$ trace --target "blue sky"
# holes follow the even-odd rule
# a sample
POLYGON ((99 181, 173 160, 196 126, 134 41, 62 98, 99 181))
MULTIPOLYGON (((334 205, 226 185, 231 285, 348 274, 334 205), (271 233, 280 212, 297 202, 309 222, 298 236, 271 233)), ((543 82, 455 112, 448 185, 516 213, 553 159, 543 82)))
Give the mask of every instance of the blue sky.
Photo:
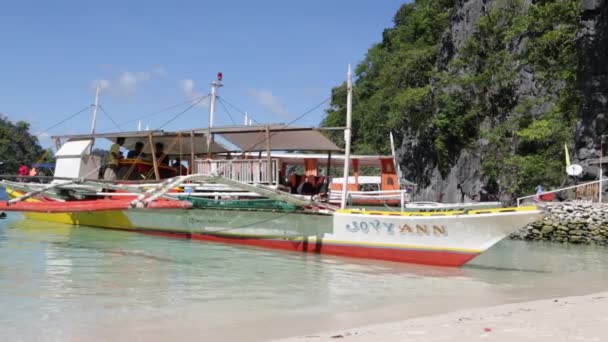
MULTIPOLYGON (((95 82, 103 84, 101 105, 123 130, 137 130, 137 121, 122 125, 146 114, 209 93, 209 84, 220 70, 224 75, 224 85, 219 95, 260 122, 287 122, 329 97, 331 89, 345 79, 347 63, 360 63, 370 45, 381 40, 383 29, 392 26, 392 17, 403 1, 388 0, 370 1, 327 0, 291 1, 202 1, 22 1, 4 2, 0 7, 0 112, 13 121, 24 120, 32 123, 32 133, 38 133, 93 102, 95 82)), ((166 130, 208 126, 208 108, 202 103, 162 129, 166 130)), ((91 111, 87 110, 76 118, 47 132, 51 134, 88 133, 91 123, 91 111)), ((155 129, 187 106, 183 106, 143 120, 143 126, 155 129)), ((326 104, 296 124, 317 125, 323 117, 326 104)), ((97 131, 117 131, 110 119, 100 112, 97 131)), ((231 121, 222 105, 218 104, 215 125, 230 125, 231 121)), ((243 115, 228 107, 236 122, 242 124, 243 115)), ((50 146, 46 133, 39 136, 43 145, 50 146)))

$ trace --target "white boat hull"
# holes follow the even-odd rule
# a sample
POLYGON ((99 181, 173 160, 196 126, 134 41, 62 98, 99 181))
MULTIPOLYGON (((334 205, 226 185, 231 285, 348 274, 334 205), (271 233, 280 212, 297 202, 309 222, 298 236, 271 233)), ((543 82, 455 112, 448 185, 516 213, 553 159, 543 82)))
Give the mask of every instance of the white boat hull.
POLYGON ((447 266, 461 266, 513 232, 526 225, 542 218, 542 212, 533 208, 507 208, 469 211, 465 214, 461 212, 431 213, 401 213, 382 211, 341 210, 331 215, 212 209, 197 209, 164 211, 162 215, 150 210, 127 210, 126 215, 135 229, 161 233, 184 234, 193 239, 230 243, 308 252, 313 252, 364 258, 447 266))

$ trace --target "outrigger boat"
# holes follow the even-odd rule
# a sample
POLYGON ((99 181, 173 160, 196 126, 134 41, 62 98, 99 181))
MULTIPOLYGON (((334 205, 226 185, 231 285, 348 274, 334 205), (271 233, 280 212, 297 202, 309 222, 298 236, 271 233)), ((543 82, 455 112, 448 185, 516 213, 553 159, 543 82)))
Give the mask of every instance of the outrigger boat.
MULTIPOLYGON (((350 156, 351 81, 349 73, 345 156, 335 155, 341 150, 318 129, 272 125, 214 128, 210 119, 210 128, 177 132, 152 131, 56 137, 68 140, 58 149, 55 176, 50 184, 2 181, 11 200, 0 203, 0 210, 23 212, 27 218, 78 225, 129 230, 151 234, 296 251, 445 266, 461 266, 519 228, 542 218, 543 213, 535 207, 499 208, 481 208, 454 205, 443 211, 406 211, 409 191, 403 190, 393 156, 350 156), (143 152, 154 157, 152 162, 138 159, 121 161, 123 180, 112 182, 99 180, 100 160, 89 154, 95 139, 125 137, 125 147, 132 147, 137 141, 148 140, 143 152), (379 190, 361 191, 358 165, 381 167, 379 190), (175 170, 165 165, 165 173, 161 172, 162 159, 157 161, 154 142, 164 141, 168 158, 189 161, 185 176, 180 162, 175 170), (342 168, 344 176, 341 180, 330 182, 331 166, 342 168), (327 155, 284 153, 286 151, 326 151, 327 155), (327 167, 324 175, 319 171, 322 166, 327 167), (355 172, 350 176, 351 163, 355 172)), ((210 114, 212 119, 214 97, 219 81, 212 83, 210 114)))

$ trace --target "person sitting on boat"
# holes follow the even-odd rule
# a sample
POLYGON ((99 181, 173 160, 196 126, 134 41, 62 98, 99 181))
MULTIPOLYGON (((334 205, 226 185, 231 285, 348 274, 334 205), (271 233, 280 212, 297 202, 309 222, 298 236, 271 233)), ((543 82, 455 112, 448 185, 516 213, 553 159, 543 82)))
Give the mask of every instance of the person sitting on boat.
POLYGON ((126 138, 120 137, 116 139, 116 143, 112 144, 107 159, 106 168, 104 174, 104 180, 116 180, 117 176, 117 171, 120 159, 122 159, 122 155, 120 151, 120 147, 124 144, 126 138))
POLYGON ((164 152, 164 145, 160 142, 155 144, 155 152, 156 162, 160 165, 164 165, 168 166, 169 165, 169 161, 168 157, 164 152))
POLYGON ((140 141, 139 141, 135 143, 135 145, 134 150, 130 150, 127 154, 127 159, 143 159, 147 156, 143 153, 144 144, 140 141))

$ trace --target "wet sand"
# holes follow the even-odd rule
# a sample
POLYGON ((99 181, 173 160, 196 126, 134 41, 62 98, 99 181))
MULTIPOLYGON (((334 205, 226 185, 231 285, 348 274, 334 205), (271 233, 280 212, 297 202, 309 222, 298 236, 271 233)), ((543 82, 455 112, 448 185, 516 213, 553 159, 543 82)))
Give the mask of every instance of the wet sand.
POLYGON ((349 341, 371 341, 375 342, 408 341, 556 341, 608 341, 608 291, 589 295, 548 299, 458 311, 449 313, 394 322, 289 338, 279 341, 288 342, 349 341))

